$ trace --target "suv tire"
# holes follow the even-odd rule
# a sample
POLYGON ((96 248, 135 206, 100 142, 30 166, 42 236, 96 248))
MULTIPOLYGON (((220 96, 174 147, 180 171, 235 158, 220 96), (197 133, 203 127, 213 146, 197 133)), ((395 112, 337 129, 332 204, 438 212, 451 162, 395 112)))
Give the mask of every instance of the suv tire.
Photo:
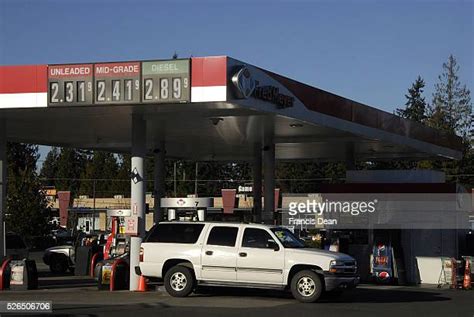
POLYGON ((195 285, 195 278, 192 270, 184 266, 178 265, 173 267, 166 272, 164 280, 165 288, 169 295, 175 297, 185 297, 189 295, 194 289, 195 285))
POLYGON ((57 274, 64 274, 68 270, 68 266, 67 259, 65 256, 61 255, 53 255, 51 258, 49 267, 51 272, 57 274))
POLYGON ((323 285, 320 276, 312 270, 302 270, 294 275, 290 283, 292 284, 290 286, 293 297, 297 300, 304 303, 312 303, 317 301, 320 297, 323 291, 323 285))

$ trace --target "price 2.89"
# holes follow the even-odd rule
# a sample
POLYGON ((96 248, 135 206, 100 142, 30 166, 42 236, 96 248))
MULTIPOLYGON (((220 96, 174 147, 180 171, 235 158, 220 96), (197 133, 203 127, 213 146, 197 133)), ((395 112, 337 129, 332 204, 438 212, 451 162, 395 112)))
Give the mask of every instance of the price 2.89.
POLYGON ((183 99, 183 91, 188 89, 188 78, 174 77, 176 78, 156 78, 158 79, 148 78, 144 79, 144 86, 143 97, 144 101, 177 101, 183 99))

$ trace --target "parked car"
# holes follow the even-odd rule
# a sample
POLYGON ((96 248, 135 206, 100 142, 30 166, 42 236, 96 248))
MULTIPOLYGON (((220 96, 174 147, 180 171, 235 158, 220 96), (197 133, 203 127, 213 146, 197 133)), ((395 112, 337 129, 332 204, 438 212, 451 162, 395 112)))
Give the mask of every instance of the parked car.
POLYGON ((72 245, 59 245, 61 246, 56 246, 46 249, 43 255, 43 262, 50 267, 50 271, 53 273, 66 273, 69 269, 72 273, 74 271, 75 247, 72 245))
POLYGON ((303 302, 316 302, 324 292, 356 287, 359 282, 356 260, 349 255, 318 249, 305 248, 304 244, 286 228, 256 224, 243 224, 200 222, 163 222, 154 226, 142 243, 140 252, 141 262, 134 270, 146 277, 163 279, 167 291, 171 296, 182 297, 189 295, 197 285, 216 286, 249 287, 267 289, 289 289, 296 300, 303 302))
POLYGON ((17 234, 11 233, 7 233, 5 237, 6 239, 6 254, 8 257, 12 257, 14 259, 21 259, 28 258, 29 253, 28 248, 25 242, 21 236, 17 234))
POLYGON ((51 236, 54 241, 56 241, 57 246, 58 245, 71 245, 75 242, 74 241, 75 238, 72 230, 68 230, 64 228, 60 227, 58 227, 58 228, 51 231, 51 236))
POLYGON ((103 232, 98 234, 90 235, 80 234, 75 237, 75 241, 71 245, 67 244, 52 247, 45 250, 43 256, 43 262, 50 267, 50 271, 54 273, 64 273, 68 271, 73 272, 75 268, 76 252, 76 248, 84 243, 84 239, 88 239, 95 242, 92 242, 98 249, 102 247, 102 245, 105 241, 103 232))

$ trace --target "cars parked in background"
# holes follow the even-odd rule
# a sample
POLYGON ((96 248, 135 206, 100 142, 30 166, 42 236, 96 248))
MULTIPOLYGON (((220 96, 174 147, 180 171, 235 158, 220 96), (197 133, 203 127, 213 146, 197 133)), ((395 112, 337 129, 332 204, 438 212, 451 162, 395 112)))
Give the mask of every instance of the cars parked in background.
POLYGON ((146 277, 159 278, 163 279, 167 292, 172 296, 181 297, 189 295, 197 285, 218 286, 247 287, 267 289, 289 289, 296 300, 303 302, 316 302, 323 293, 355 287, 359 282, 356 260, 349 255, 318 249, 306 248, 303 243, 286 228, 256 224, 197 222, 164 222, 156 225, 151 229, 141 246, 140 263, 134 270, 146 277))
POLYGON ((43 262, 50 267, 50 271, 53 273, 64 273, 68 271, 74 272, 76 259, 76 250, 78 246, 90 245, 92 247, 97 249, 102 248, 102 244, 105 243, 104 233, 99 233, 87 235, 81 232, 75 236, 71 244, 67 244, 51 247, 45 250, 43 256, 43 262))
POLYGON ((56 246, 49 248, 44 251, 43 258, 44 263, 49 266, 51 272, 59 274, 60 273, 64 273, 68 271, 74 272, 75 247, 72 245, 59 245, 61 246, 56 246))

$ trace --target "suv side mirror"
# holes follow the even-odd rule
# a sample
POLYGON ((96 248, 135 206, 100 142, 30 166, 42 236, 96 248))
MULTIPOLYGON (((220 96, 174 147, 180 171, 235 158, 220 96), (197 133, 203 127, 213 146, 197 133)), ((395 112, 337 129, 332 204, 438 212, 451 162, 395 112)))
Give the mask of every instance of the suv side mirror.
POLYGON ((270 239, 269 239, 267 244, 269 249, 273 249, 275 251, 279 251, 279 246, 274 240, 270 239))

